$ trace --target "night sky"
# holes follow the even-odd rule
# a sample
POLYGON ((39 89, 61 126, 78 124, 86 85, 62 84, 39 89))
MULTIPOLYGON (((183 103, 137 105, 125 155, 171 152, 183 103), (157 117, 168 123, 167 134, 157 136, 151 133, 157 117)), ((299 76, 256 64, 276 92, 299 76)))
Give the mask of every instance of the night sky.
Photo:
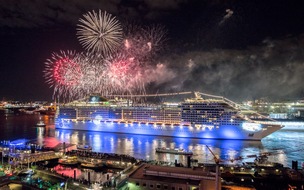
POLYGON ((135 0, 131 1, 111 0, 0 0, 0 99, 28 101, 41 100, 52 100, 53 91, 45 81, 43 76, 44 64, 46 59, 50 58, 52 53, 62 50, 75 50, 80 52, 84 50, 76 37, 76 28, 79 18, 88 11, 101 9, 113 14, 121 23, 126 20, 147 25, 152 24, 161 24, 165 26, 168 32, 167 39, 163 48, 151 62, 151 64, 163 63, 167 69, 165 73, 157 73, 154 81, 147 85, 147 93, 164 92, 177 92, 193 90, 224 96, 236 101, 264 98, 275 101, 300 99, 304 97, 304 88, 303 84, 304 74, 304 0, 268 0, 264 1, 246 0, 199 0, 195 1, 179 0, 135 0))

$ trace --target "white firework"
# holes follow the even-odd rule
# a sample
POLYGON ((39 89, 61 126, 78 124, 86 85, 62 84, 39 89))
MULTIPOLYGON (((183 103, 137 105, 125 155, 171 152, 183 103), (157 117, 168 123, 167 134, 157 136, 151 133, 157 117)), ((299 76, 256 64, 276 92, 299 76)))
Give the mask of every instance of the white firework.
POLYGON ((105 77, 106 67, 105 62, 103 57, 95 54, 83 53, 81 56, 80 62, 82 66, 82 72, 84 73, 84 77, 83 77, 77 90, 78 90, 79 95, 80 94, 86 95, 94 93, 99 93, 103 95, 107 93, 105 90, 105 77))
POLYGON ((83 15, 85 19, 79 19, 80 24, 78 24, 77 32, 78 38, 80 42, 84 47, 86 49, 93 52, 100 53, 104 55, 108 55, 114 52, 121 45, 122 39, 122 29, 121 25, 117 19, 107 12, 102 12, 100 9, 98 13, 93 11, 83 15))

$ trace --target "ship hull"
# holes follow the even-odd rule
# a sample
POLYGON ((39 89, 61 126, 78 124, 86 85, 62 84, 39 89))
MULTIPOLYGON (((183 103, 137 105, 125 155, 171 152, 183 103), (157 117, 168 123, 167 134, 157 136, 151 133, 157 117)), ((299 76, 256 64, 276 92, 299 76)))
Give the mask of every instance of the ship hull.
POLYGON ((260 140, 270 134, 282 128, 277 125, 268 125, 262 128, 262 130, 255 132, 244 130, 241 126, 229 125, 222 125, 217 128, 198 128, 194 126, 174 125, 143 124, 139 123, 121 123, 98 121, 79 121, 65 120, 57 119, 55 126, 58 129, 78 130, 91 131, 105 132, 116 133, 135 134, 144 135, 163 136, 174 137, 193 138, 204 139, 227 139, 250 140, 260 140))
POLYGON ((274 125, 280 125, 282 126, 281 130, 285 130, 298 131, 304 131, 304 121, 289 121, 291 120, 286 121, 282 120, 277 120, 279 121, 264 121, 262 122, 274 125))

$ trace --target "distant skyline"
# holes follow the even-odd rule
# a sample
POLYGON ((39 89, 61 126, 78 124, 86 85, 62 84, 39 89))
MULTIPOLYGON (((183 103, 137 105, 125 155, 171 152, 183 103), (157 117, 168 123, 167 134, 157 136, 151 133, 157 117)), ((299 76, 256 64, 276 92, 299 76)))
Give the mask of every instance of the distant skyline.
POLYGON ((179 0, 146 0, 122 1, 116 0, 110 1, 86 0, 88 1, 72 0, 68 1, 54 0, 34 1, 36 0, 10 1, 0 0, 0 68, 0 99, 25 101, 46 100, 51 101, 53 92, 43 77, 44 63, 50 58, 52 53, 67 50, 84 51, 76 36, 76 27, 79 18, 88 11, 101 9, 115 15, 123 24, 126 20, 144 24, 163 24, 169 32, 164 48, 150 64, 164 64, 167 69, 162 72, 155 72, 155 80, 147 85, 147 93, 176 92, 194 90, 223 96, 236 101, 251 99, 267 98, 271 100, 288 99, 299 99, 304 97, 304 88, 302 84, 304 77, 304 2, 300 0, 290 1, 283 0, 255 1, 227 1, 199 0, 195 1, 179 0))

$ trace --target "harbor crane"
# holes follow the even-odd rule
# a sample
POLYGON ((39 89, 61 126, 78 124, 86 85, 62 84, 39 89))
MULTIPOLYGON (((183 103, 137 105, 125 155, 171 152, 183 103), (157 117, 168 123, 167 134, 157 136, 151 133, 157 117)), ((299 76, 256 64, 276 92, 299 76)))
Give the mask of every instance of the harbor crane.
POLYGON ((220 176, 219 169, 219 164, 220 160, 213 152, 209 147, 207 144, 206 146, 210 152, 213 156, 213 158, 215 162, 216 166, 216 170, 215 183, 215 188, 216 186, 215 190, 219 190, 219 174, 220 176))

